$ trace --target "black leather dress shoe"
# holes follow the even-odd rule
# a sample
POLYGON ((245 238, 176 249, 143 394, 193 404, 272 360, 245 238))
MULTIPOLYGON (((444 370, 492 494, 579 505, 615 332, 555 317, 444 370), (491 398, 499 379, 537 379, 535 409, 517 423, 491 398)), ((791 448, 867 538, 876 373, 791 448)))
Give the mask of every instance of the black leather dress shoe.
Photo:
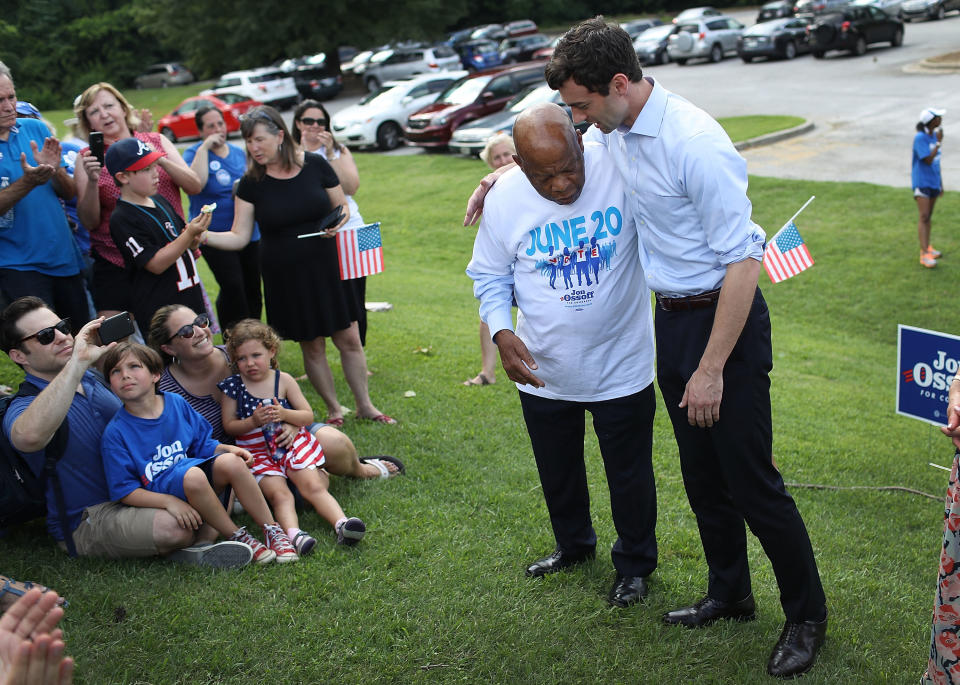
POLYGON ((819 649, 824 643, 827 625, 827 618, 819 622, 809 621, 798 623, 787 622, 773 651, 768 662, 767 670, 770 675, 781 678, 793 678, 809 671, 814 663, 819 649))
POLYGON ((663 622, 669 625, 681 625, 687 627, 703 627, 721 619, 728 619, 738 621, 750 621, 755 619, 755 604, 752 594, 736 602, 726 602, 706 597, 691 606, 672 611, 663 615, 663 622))
POLYGON ((648 588, 646 578, 638 576, 624 576, 618 575, 616 578, 608 596, 608 603, 613 606, 624 608, 643 600, 648 592, 648 588))
POLYGON ((551 555, 542 559, 536 561, 527 567, 525 574, 529 577, 541 577, 548 574, 553 573, 594 558, 596 550, 592 548, 587 551, 576 554, 572 554, 566 553, 557 548, 551 555))

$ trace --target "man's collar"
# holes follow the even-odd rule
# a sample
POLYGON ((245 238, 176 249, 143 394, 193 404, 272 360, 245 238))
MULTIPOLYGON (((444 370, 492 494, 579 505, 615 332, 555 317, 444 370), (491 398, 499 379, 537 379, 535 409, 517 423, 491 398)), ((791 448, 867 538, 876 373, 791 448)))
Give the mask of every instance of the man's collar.
POLYGON ((623 135, 628 133, 652 137, 658 136, 664 118, 667 102, 667 91, 651 77, 645 77, 645 80, 651 84, 652 88, 647 100, 628 131, 622 127, 618 129, 623 135))

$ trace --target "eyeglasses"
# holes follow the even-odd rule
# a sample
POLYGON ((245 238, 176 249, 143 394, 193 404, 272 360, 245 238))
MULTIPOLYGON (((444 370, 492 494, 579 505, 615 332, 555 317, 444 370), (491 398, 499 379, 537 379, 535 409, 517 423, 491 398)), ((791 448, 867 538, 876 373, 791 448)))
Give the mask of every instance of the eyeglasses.
POLYGON ((45 346, 51 344, 54 340, 57 331, 66 336, 71 334, 69 322, 69 317, 61 320, 53 326, 44 328, 31 335, 25 337, 20 340, 18 344, 20 344, 35 337, 40 344, 45 346))
POLYGON ((205 314, 199 314, 192 323, 183 326, 175 333, 168 338, 166 342, 168 343, 177 337, 188 339, 193 337, 195 332, 195 327, 206 328, 210 325, 210 318, 205 314))
POLYGON ((319 119, 307 117, 304 117, 298 120, 307 126, 317 125, 318 126, 326 126, 328 120, 324 119, 319 119))

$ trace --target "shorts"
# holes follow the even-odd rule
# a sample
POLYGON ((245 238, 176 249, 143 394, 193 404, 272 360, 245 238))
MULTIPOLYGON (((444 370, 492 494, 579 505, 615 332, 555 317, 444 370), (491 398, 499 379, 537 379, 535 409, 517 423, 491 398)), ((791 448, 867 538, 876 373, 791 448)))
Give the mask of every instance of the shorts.
POLYGON ((81 523, 73 533, 74 542, 79 556, 110 558, 141 557, 157 556, 159 552, 154 541, 154 520, 160 509, 129 506, 118 502, 106 502, 86 508, 83 513, 81 523))
POLYGON ((132 309, 132 303, 130 296, 132 289, 131 280, 125 269, 117 266, 108 261, 98 254, 94 253, 92 273, 91 294, 97 311, 128 311, 132 309))
POLYGON ((940 196, 943 192, 941 188, 919 187, 914 188, 914 197, 936 198, 936 197, 940 196))

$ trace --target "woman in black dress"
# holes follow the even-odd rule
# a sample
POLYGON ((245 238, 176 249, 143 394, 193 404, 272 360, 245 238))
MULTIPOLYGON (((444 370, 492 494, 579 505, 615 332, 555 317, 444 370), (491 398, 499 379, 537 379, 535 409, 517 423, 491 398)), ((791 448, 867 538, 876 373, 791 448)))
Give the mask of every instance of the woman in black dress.
POLYGON ((325 338, 329 336, 340 352, 344 374, 356 400, 357 417, 384 423, 397 422, 374 407, 369 397, 367 365, 357 326, 363 303, 358 301, 354 289, 340 281, 335 234, 349 219, 349 210, 336 173, 320 156, 300 151, 292 140, 279 113, 270 106, 251 108, 241 119, 241 134, 246 142, 248 169, 238 185, 233 225, 230 232, 204 234, 203 242, 218 249, 241 250, 249 241, 255 220, 261 231, 261 265, 267 321, 284 338, 299 342, 307 375, 328 406, 327 424, 341 426, 344 412, 337 399, 332 376, 325 354, 325 338), (342 220, 319 236, 300 239, 296 236, 318 232, 318 225, 339 205, 345 210, 342 220))

